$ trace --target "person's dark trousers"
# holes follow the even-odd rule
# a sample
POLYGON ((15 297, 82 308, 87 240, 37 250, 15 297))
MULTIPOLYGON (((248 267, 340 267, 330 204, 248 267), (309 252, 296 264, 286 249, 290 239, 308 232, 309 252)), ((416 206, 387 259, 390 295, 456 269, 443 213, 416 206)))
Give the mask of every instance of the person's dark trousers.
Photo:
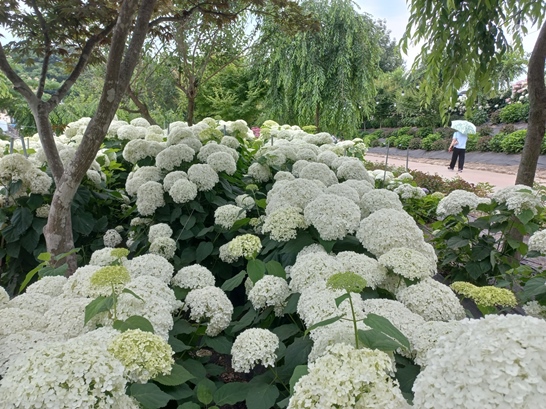
POLYGON ((457 158, 459 161, 458 170, 462 170, 464 166, 465 156, 465 149, 459 149, 455 147, 454 146, 453 150, 451 162, 449 168, 454 169, 456 162, 457 164, 457 158))

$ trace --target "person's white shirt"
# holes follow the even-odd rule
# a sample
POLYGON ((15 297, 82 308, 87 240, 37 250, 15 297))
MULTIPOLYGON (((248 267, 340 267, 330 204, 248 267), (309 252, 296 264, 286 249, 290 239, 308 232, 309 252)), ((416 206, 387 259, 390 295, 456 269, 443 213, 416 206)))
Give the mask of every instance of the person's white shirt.
POLYGON ((458 131, 456 131, 453 136, 453 139, 457 141, 457 142, 454 146, 455 148, 462 149, 466 149, 466 145, 468 137, 467 135, 462 133, 458 131))

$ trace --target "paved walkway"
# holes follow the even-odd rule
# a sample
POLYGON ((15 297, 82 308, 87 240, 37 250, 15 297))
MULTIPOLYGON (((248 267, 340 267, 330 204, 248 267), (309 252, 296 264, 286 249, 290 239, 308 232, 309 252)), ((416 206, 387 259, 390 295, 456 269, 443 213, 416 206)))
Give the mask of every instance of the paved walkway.
MULTIPOLYGON (((435 160, 432 164, 428 161, 419 161, 414 158, 409 158, 408 167, 411 170, 417 170, 431 174, 437 174, 445 178, 454 178, 459 177, 470 183, 477 184, 480 182, 487 182, 499 189, 509 186, 514 185, 516 176, 516 172, 511 166, 505 169, 507 173, 494 172, 485 170, 477 169, 471 164, 466 164, 463 172, 459 173, 448 169, 448 160, 441 166, 442 161, 435 160)), ((406 158, 393 156, 389 156, 388 163, 389 166, 406 167, 406 158)), ((385 156, 371 153, 367 153, 364 159, 374 162, 385 163, 385 156)), ((543 182, 538 179, 537 182, 543 182)))

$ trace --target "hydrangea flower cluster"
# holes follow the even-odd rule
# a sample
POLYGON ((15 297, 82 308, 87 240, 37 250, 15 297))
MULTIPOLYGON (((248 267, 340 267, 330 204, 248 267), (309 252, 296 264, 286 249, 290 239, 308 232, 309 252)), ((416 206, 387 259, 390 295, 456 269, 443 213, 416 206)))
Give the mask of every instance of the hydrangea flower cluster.
POLYGON ((428 363, 427 355, 430 350, 433 349, 443 336, 457 330, 461 322, 462 321, 450 321, 446 322, 442 321, 428 321, 416 327, 412 332, 410 342, 412 346, 412 353, 414 356, 414 362, 424 368, 428 363))
POLYGON ((386 189, 374 189, 363 195, 360 202, 360 208, 362 213, 362 217, 365 218, 376 211, 382 209, 394 209, 399 211, 403 211, 403 205, 397 193, 391 191, 386 189))
POLYGON ((499 190, 493 194, 492 199, 498 203, 506 205, 508 209, 513 211, 517 214, 519 214, 525 210, 531 210, 535 216, 538 212, 538 211, 544 208, 539 195, 535 190, 525 185, 514 185, 499 190))
POLYGON ((274 366, 277 358, 276 354, 276 350, 279 346, 279 339, 277 335, 267 329, 251 328, 244 331, 237 336, 234 342, 231 350, 232 360, 232 366, 235 371, 247 373, 254 368, 258 363, 265 367, 274 366))
POLYGON ((226 244, 220 247, 220 259, 228 263, 231 263, 237 260, 238 258, 243 257, 247 259, 254 259, 259 253, 261 251, 262 245, 259 237, 249 234, 245 234, 236 237, 226 244))
POLYGON ((236 221, 246 218, 246 211, 245 209, 235 205, 227 204, 228 205, 221 206, 217 208, 214 214, 215 219, 215 223, 223 228, 228 230, 232 228, 236 221))
POLYGON ((169 260, 173 258, 175 254, 177 248, 175 240, 169 237, 158 237, 154 239, 149 248, 150 253, 159 255, 169 260))
MULTIPOLYGON (((417 187, 406 183, 402 183, 394 189, 394 192, 398 194, 402 199, 418 199, 424 197, 426 195, 422 188, 417 187)), ((409 175, 411 178, 413 176, 409 175)))
POLYGON ((253 304, 254 309, 258 310, 269 307, 274 307, 275 316, 282 316, 287 300, 291 293, 287 282, 283 278, 269 275, 266 275, 256 282, 248 294, 248 300, 253 304))
POLYGON ((305 221, 316 228, 320 236, 324 240, 341 240, 348 234, 352 233, 359 227, 360 219, 360 208, 352 201, 344 197, 331 194, 323 194, 318 196, 305 207, 304 212, 305 221))
POLYGON ((180 288, 191 289, 191 290, 215 285, 215 279, 211 271, 205 267, 198 264, 187 266, 179 270, 175 276, 171 279, 171 284, 180 288))
POLYGON ((210 165, 206 164, 194 164, 189 168, 187 173, 189 181, 193 182, 197 187, 197 191, 207 191, 212 190, 215 185, 219 182, 219 178, 217 173, 210 165))
POLYGON ((479 287, 467 282, 455 282, 450 286, 455 292, 467 298, 473 299, 478 305, 486 307, 493 307, 497 306, 508 307, 515 307, 517 304, 517 300, 513 292, 507 289, 490 286, 483 286, 479 287))
POLYGON ((270 234, 271 239, 280 242, 288 241, 297 237, 297 229, 304 229, 308 227, 301 209, 293 206, 285 206, 277 209, 268 214, 265 219, 262 228, 262 232, 270 234))
POLYGON ((411 280, 421 280, 427 277, 433 276, 437 271, 436 262, 427 257, 420 252, 411 248, 403 247, 397 247, 399 248, 394 248, 381 255, 378 259, 379 263, 393 273, 411 280))
POLYGON ((114 337, 107 347, 108 351, 123 364, 125 375, 130 381, 144 383, 160 374, 167 375, 171 373, 171 369, 174 362, 172 356, 174 352, 169 344, 162 338, 152 333, 143 331, 139 329, 128 330, 114 337))
POLYGON ((531 251, 536 251, 540 253, 545 254, 546 252, 546 230, 539 230, 533 234, 529 237, 528 246, 528 250, 531 251))
POLYGON ((351 251, 344 251, 346 252, 341 252, 336 255, 336 260, 342 263, 344 271, 350 271, 359 275, 366 280, 367 286, 374 289, 382 284, 387 279, 387 269, 374 259, 363 254, 356 253, 351 251))
POLYGON ((158 208, 165 205, 163 194, 163 187, 159 182, 150 181, 143 184, 138 188, 137 193, 137 199, 136 203, 139 213, 144 216, 152 216, 158 208))
POLYGON ((441 199, 438 204, 436 212, 439 218, 446 218, 447 216, 460 214, 463 210, 463 208, 467 207, 471 210, 476 209, 476 208, 480 202, 478 197, 475 193, 464 190, 454 190, 445 197, 441 199))
POLYGON ((103 237, 103 241, 105 246, 110 247, 115 247, 121 243, 122 242, 122 238, 118 231, 114 229, 110 229, 105 232, 105 233, 103 237))
POLYGON ((340 343, 331 347, 327 353, 309 365, 309 372, 298 380, 294 388, 294 393, 289 402, 288 409, 313 408, 317 407, 326 408, 346 408, 344 409, 374 407, 378 408, 391 409, 409 408, 397 384, 390 377, 392 364, 388 355, 382 351, 366 349, 355 349, 347 344, 340 343))
POLYGON ((190 319, 200 322, 204 319, 208 319, 206 334, 212 337, 217 335, 230 325, 233 310, 233 306, 231 302, 224 292, 219 288, 211 286, 191 290, 186 297, 184 307, 184 311, 190 310, 190 319))
POLYGON ((415 406, 421 408, 459 408, 464 407, 470 409, 516 408, 537 408, 542 406, 546 395, 546 379, 544 375, 544 362, 546 358, 546 348, 543 341, 546 330, 546 321, 530 317, 515 315, 489 315, 479 320, 464 320, 452 331, 444 336, 427 355, 427 365, 417 377, 413 387, 415 406))
POLYGON ((442 321, 459 320, 465 318, 466 314, 457 297, 449 287, 431 278, 426 278, 418 283, 400 290, 396 295, 397 300, 401 302, 414 313, 418 314, 428 321, 442 321))
POLYGON ((294 265, 290 268, 290 278, 291 276, 290 287, 293 292, 301 292, 317 281, 329 279, 327 278, 336 273, 344 271, 343 265, 333 256, 329 255, 324 252, 314 252, 314 251, 307 254, 299 254, 294 265))

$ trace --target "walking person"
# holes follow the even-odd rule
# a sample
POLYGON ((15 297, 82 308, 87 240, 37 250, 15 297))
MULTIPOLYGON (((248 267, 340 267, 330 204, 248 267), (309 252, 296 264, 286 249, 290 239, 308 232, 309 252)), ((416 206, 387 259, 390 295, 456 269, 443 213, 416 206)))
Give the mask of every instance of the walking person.
POLYGON ((451 162, 448 169, 453 171, 458 159, 458 172, 462 172, 463 170, 465 158, 466 145, 468 137, 467 134, 464 134, 458 131, 456 131, 453 136, 453 138, 448 151, 453 152, 451 162))

